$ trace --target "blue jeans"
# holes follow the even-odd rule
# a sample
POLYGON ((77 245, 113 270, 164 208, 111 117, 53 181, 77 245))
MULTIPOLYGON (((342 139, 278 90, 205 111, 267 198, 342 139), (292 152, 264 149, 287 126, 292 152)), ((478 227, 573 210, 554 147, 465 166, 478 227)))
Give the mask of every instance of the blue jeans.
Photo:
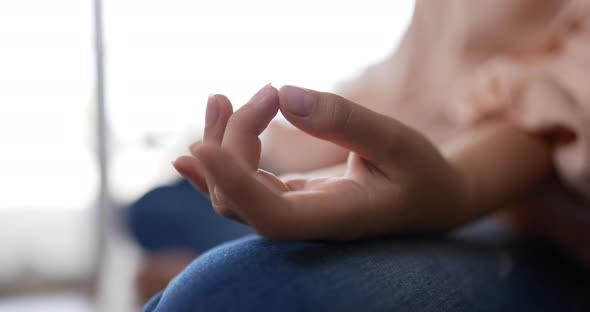
POLYGON ((214 212, 208 199, 195 189, 184 179, 171 185, 156 188, 140 198, 127 209, 127 227, 131 234, 140 245, 149 252, 161 251, 169 249, 185 249, 200 253, 224 242, 252 233, 250 228, 241 224, 221 217, 214 212))
MULTIPOLYGON (((520 240, 503 234, 484 224, 469 228, 451 236, 435 238, 412 238, 376 239, 344 243, 316 242, 272 242, 256 236, 251 236, 228 242, 210 250, 199 257, 143 308, 146 312, 192 311, 442 311, 590 311, 590 274, 577 267, 545 243, 520 240)), ((186 219, 182 222, 197 222, 186 219)))

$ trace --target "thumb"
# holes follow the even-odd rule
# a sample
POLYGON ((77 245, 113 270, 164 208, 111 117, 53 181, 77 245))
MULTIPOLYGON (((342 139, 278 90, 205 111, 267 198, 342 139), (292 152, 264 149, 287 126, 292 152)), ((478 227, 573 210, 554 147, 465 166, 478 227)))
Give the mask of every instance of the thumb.
POLYGON ((283 86, 279 91, 280 110, 288 121, 301 130, 315 137, 332 142, 358 154, 364 158, 377 163, 390 160, 393 155, 402 151, 418 133, 392 118, 378 113, 335 94, 315 91, 292 86, 283 86))

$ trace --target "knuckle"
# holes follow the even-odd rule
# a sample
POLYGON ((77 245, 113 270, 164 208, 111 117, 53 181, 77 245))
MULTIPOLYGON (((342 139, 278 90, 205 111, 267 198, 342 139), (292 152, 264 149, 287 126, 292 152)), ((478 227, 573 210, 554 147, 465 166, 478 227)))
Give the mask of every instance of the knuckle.
POLYGON ((227 206, 219 206, 215 207, 214 205, 214 211, 219 215, 224 218, 236 221, 242 223, 244 222, 240 215, 233 209, 227 206))
POLYGON ((233 214, 232 210, 230 208, 231 205, 225 196, 222 192, 220 192, 218 188, 214 188, 213 196, 211 196, 211 201, 214 211, 218 214, 226 218, 230 218, 233 214))
POLYGON ((384 154, 391 159, 400 160, 407 157, 413 158, 420 154, 419 150, 423 149, 428 140, 420 134, 412 129, 404 126, 400 127, 396 122, 392 121, 391 123, 397 126, 388 127, 386 131, 385 139, 382 143, 384 154))
POLYGON ((335 129, 346 127, 351 123, 353 112, 353 105, 347 100, 342 97, 337 95, 333 95, 326 98, 326 127, 330 128, 335 129))
POLYGON ((202 141, 200 140, 198 141, 193 143, 189 146, 189 150, 191 153, 191 154, 195 155, 197 150, 200 145, 202 145, 202 141))
POLYGON ((244 110, 238 110, 231 115, 228 120, 226 128, 230 131, 235 131, 239 133, 246 131, 249 132, 254 132, 257 124, 256 115, 251 114, 244 110))
POLYGON ((225 218, 230 218, 234 215, 232 211, 225 205, 215 204, 217 205, 213 205, 213 208, 216 213, 221 216, 225 218))
POLYGON ((227 123, 227 129, 232 129, 239 126, 240 120, 240 115, 239 111, 230 116, 227 123))

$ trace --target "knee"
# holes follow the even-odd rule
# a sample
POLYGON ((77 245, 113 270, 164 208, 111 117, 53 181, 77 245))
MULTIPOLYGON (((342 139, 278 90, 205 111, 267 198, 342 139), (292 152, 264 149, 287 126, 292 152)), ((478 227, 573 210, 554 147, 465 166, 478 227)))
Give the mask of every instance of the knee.
MULTIPOLYGON (((432 294, 444 292, 458 284, 465 284, 463 277, 474 274, 481 278, 481 285, 492 284, 487 282, 496 278, 493 268, 495 262, 493 255, 497 250, 455 246, 455 242, 437 243, 396 242, 392 240, 381 240, 334 244, 314 242, 273 242, 254 236, 249 236, 214 248, 198 258, 168 285, 167 289, 146 306, 145 312, 192 311, 312 311, 317 310, 350 311, 388 311, 402 307, 406 310, 419 310, 422 303, 433 300, 432 294)), ((449 304, 445 296, 439 298, 441 303, 449 304)), ((483 286, 472 289, 488 289, 483 286)), ((471 294, 465 300, 471 300, 471 294)), ((467 293, 472 290, 463 289, 467 293)))
POLYGON ((305 276, 291 260, 289 255, 293 248, 299 248, 306 243, 281 243, 271 242, 256 236, 249 236, 244 238, 224 244, 209 251, 198 258, 170 283, 165 291, 152 299, 143 310, 148 312, 181 311, 258 311, 276 310, 289 311, 293 309, 298 311, 305 310, 303 298, 307 298, 304 288, 294 287, 294 278, 301 280, 305 276))

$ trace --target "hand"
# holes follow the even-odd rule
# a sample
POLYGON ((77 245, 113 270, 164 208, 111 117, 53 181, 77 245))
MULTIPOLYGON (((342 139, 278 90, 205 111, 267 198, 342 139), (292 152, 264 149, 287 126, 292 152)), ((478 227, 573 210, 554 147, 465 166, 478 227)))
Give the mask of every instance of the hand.
POLYGON ((448 221, 444 208, 448 205, 464 205, 465 195, 462 179, 433 145, 420 134, 389 117, 376 113, 336 95, 287 86, 279 91, 268 85, 239 110, 232 114, 230 101, 222 96, 215 96, 208 102, 204 141, 193 149, 194 156, 182 156, 173 163, 181 174, 210 194, 214 208, 221 215, 247 223, 263 236, 278 240, 305 239, 326 239, 345 240, 404 232, 426 232, 446 230, 456 225, 448 221), (258 169, 260 154, 260 142, 258 138, 279 109, 288 121, 298 128, 315 137, 333 142, 351 151, 344 176, 332 178, 281 180, 269 173, 258 169))

